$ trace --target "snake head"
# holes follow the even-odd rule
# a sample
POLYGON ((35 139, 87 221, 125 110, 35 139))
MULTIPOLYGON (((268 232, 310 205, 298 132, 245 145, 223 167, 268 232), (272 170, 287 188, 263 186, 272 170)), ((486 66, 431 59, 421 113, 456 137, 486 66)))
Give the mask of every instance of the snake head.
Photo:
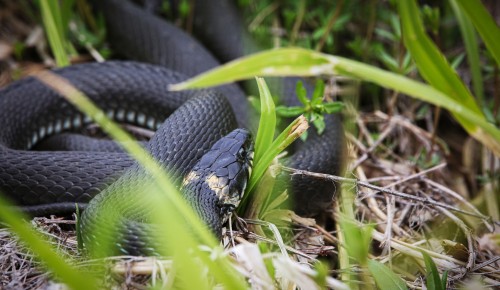
POLYGON ((253 160, 253 143, 251 135, 246 129, 235 129, 227 135, 218 140, 185 177, 182 185, 182 189, 193 206, 202 216, 206 214, 206 210, 201 209, 209 207, 217 211, 217 224, 211 228, 217 228, 228 219, 229 215, 239 204, 242 198, 250 176, 253 160))

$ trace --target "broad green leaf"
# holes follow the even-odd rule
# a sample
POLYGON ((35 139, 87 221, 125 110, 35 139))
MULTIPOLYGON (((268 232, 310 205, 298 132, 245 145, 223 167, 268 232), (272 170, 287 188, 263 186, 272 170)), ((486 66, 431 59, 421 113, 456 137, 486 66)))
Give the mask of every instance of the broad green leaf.
POLYGON ((285 49, 278 49, 270 50, 254 54, 244 58, 238 59, 181 83, 171 86, 170 89, 175 90, 213 86, 218 84, 231 82, 244 79, 252 78, 256 76, 282 76, 286 75, 305 76, 309 76, 318 75, 331 72, 333 68, 333 64, 320 53, 315 53, 310 50, 295 48, 289 48, 285 49))
POLYGON ((488 50, 493 56, 500 67, 500 28, 496 24, 494 20, 482 4, 480 0, 456 0, 461 7, 463 12, 465 12, 477 30, 484 42, 488 50))
POLYGON ((479 56, 479 46, 475 31, 471 21, 467 18, 466 14, 457 3, 457 0, 450 0, 451 6, 456 16, 463 38, 467 54, 468 63, 470 68, 474 93, 479 102, 480 105, 483 104, 483 80, 481 72, 481 64, 479 56))
POLYGON ((408 95, 444 108, 460 117, 456 118, 471 135, 493 151, 495 155, 500 156, 500 130, 486 120, 480 111, 470 108, 467 104, 433 87, 400 75, 386 71, 370 65, 340 57, 320 53, 309 50, 296 48, 282 48, 259 53, 242 58, 173 86, 172 89, 184 89, 215 85, 248 78, 252 78, 256 75, 292 75, 315 76, 326 74, 333 75, 339 74, 375 83, 381 86, 395 90, 408 95), (264 70, 270 63, 274 64, 272 70, 264 70), (311 61, 308 70, 307 61, 311 61), (262 67, 258 68, 259 61, 262 67), (297 59, 303 57, 302 61, 297 59))
POLYGON ((368 262, 368 268, 377 285, 378 289, 389 290, 399 290, 408 289, 404 281, 396 274, 389 268, 383 264, 375 260, 370 259, 368 262))
MULTIPOLYGON (((414 0, 408 1, 399 1, 398 5, 403 31, 403 38, 406 46, 410 52, 418 68, 420 73, 432 86, 456 100, 477 114, 481 114, 481 111, 470 93, 455 71, 451 67, 444 56, 428 36, 425 32, 424 27, 418 13, 418 8, 414 0)), ((475 126, 467 121, 461 124, 467 127, 473 128, 475 126)))
MULTIPOLYGON (((434 87, 445 94, 455 102, 458 102, 459 111, 455 110, 450 110, 457 119, 466 130, 470 134, 492 150, 498 156, 500 156, 500 131, 491 124, 488 123, 474 99, 456 73, 451 67, 435 45, 425 33, 421 20, 416 12, 418 8, 414 0, 408 1, 399 1, 398 6, 402 24, 405 43, 417 65, 422 76, 434 87), (484 128, 489 132, 483 132, 484 128), (468 113, 462 110, 467 109, 468 113)), ((442 104, 443 107, 449 108, 442 104)))

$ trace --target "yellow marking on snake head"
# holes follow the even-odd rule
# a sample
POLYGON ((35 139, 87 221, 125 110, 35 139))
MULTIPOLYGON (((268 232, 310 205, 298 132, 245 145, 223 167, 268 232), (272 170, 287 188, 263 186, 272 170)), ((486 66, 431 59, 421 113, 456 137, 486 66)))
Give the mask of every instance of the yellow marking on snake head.
POLYGON ((200 176, 198 172, 196 171, 192 171, 188 173, 184 179, 182 185, 183 186, 187 185, 189 183, 198 181, 200 178, 200 176))
POLYGON ((216 176, 215 174, 210 174, 205 180, 206 184, 208 185, 211 190, 213 190, 218 197, 221 198, 221 190, 222 190, 224 186, 221 186, 220 181, 221 183, 221 178, 216 176))

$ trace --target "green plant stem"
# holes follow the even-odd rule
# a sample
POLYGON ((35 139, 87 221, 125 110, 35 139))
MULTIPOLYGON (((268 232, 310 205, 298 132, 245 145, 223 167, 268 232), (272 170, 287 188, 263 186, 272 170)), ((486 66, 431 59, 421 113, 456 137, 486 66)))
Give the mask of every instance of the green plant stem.
POLYGON ((57 9, 57 5, 58 5, 56 0, 41 0, 40 2, 41 6, 42 18, 46 33, 53 53, 56 59, 57 65, 61 67, 66 66, 70 64, 69 59, 65 51, 66 45, 64 37, 62 34, 63 29, 59 27, 62 21, 61 19, 59 10, 57 9))
POLYGON ((467 58, 471 73, 474 94, 480 107, 484 106, 484 98, 483 94, 484 90, 483 85, 483 80, 481 72, 481 65, 479 55, 478 41, 475 33, 474 28, 470 20, 466 17, 465 13, 458 4, 456 0, 450 0, 450 3, 457 18, 464 41, 465 46, 467 53, 467 58))
POLYGON ((322 36, 315 49, 317 51, 321 51, 329 35, 330 34, 334 24, 340 14, 342 7, 344 3, 344 0, 338 0, 336 4, 336 8, 334 12, 332 12, 332 13, 327 24, 327 26, 322 36))

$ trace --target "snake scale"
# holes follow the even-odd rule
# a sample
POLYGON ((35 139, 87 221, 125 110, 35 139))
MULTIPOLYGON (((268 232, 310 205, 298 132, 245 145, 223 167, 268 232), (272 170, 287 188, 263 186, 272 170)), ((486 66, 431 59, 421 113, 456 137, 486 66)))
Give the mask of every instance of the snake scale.
MULTIPOLYGON (((199 190, 200 184, 186 184, 190 189, 184 197, 218 237, 227 213, 234 209, 240 199, 235 189, 242 191, 249 175, 251 143, 248 131, 236 128, 250 126, 250 109, 244 92, 238 84, 225 85, 209 90, 170 92, 168 86, 217 66, 220 61, 195 39, 159 17, 131 2, 116 0, 97 1, 97 7, 104 14, 109 41, 117 53, 140 62, 120 61, 74 65, 53 72, 67 79, 90 98, 111 117, 117 121, 157 130, 145 147, 172 175, 174 183, 179 184, 195 167, 209 176, 214 169, 223 178, 232 195, 224 198, 205 189, 199 190)), ((124 199, 131 205, 145 193, 140 181, 131 190, 129 180, 145 174, 143 170, 131 157, 122 152, 88 151, 32 151, 41 141, 48 142, 62 132, 76 131, 90 123, 90 119, 36 79, 29 76, 12 84, 0 92, 0 190, 22 208, 35 215, 59 214, 73 212, 76 204, 85 209, 81 221, 84 238, 89 243, 93 237, 85 235, 85 230, 96 224, 96 212, 105 205, 121 204, 124 199)), ((195 1, 195 34, 224 62, 242 55, 246 37, 236 11, 227 1, 210 1, 213 5, 205 6, 209 1, 195 1)), ((323 173, 335 174, 340 171, 345 148, 340 116, 328 114, 325 118, 326 130, 321 136, 310 130, 307 142, 295 145, 294 154, 285 160, 287 166, 323 173)), ((335 193, 335 184, 304 176, 285 177, 290 181, 296 212, 303 214, 314 214, 327 207, 335 193)), ((285 94, 285 103, 296 105, 293 93, 296 79, 288 78, 277 89, 277 94, 285 94)), ((146 209, 139 207, 124 206, 120 213, 134 222, 143 223, 141 217, 146 209)), ((124 241, 120 248, 125 254, 142 254, 133 241, 124 241)))

